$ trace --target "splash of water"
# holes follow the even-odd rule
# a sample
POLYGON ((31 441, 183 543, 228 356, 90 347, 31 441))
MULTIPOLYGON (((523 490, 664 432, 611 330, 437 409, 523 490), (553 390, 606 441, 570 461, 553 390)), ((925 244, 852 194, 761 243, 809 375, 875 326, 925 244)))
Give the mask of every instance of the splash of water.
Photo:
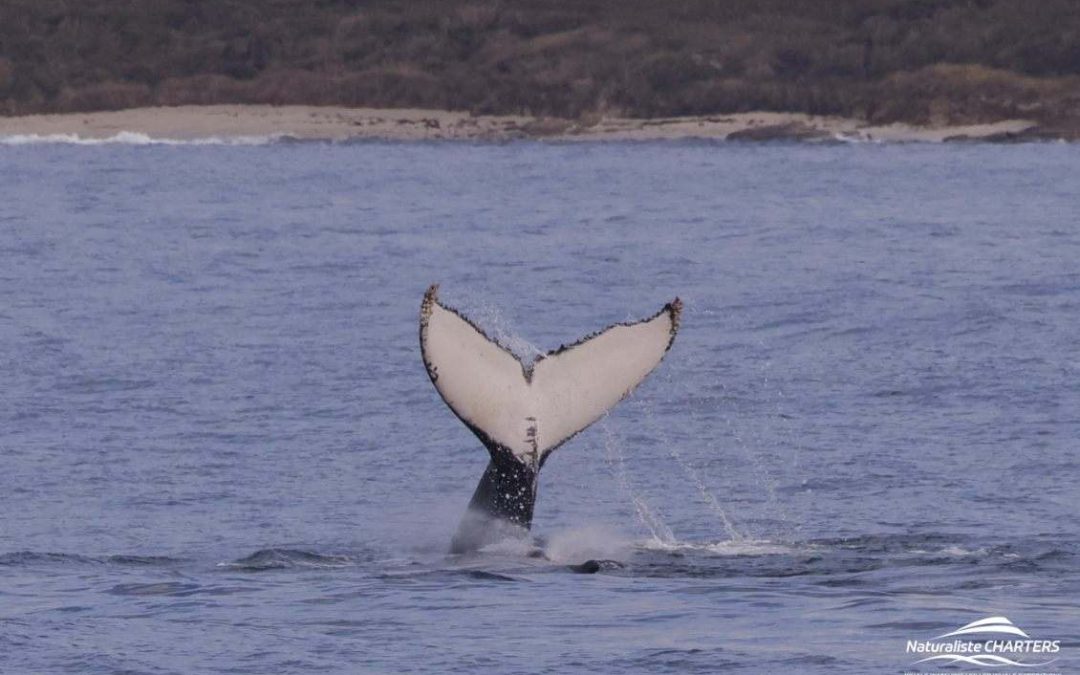
MULTIPOLYGON (((767 503, 787 526, 797 525, 783 501, 778 498, 777 487, 779 481, 762 460, 761 453, 751 451, 751 444, 761 448, 762 442, 760 434, 754 433, 751 442, 744 441, 742 434, 735 428, 730 416, 726 416, 725 421, 729 430, 753 468, 759 485, 764 486, 768 499, 767 503)), ((793 433, 790 425, 781 421, 790 419, 783 411, 784 392, 780 385, 771 385, 769 374, 772 361, 766 360, 760 368, 762 391, 768 392, 771 386, 775 386, 775 394, 773 398, 773 415, 774 425, 781 425, 787 447, 791 449, 790 462, 793 471, 798 472, 801 459, 799 439, 793 433)), ((758 344, 763 352, 768 351, 764 341, 759 340, 758 344)))
POLYGON ((612 470, 620 487, 631 499, 639 523, 649 531, 653 541, 663 544, 674 544, 676 540, 675 535, 660 516, 636 490, 631 486, 625 466, 624 456, 621 445, 604 417, 599 424, 604 434, 607 463, 612 470))
POLYGON ((552 561, 565 563, 578 562, 588 559, 625 559, 632 548, 632 544, 616 532, 599 525, 589 525, 557 532, 549 537, 545 549, 546 556, 552 561))
POLYGON ((461 309, 468 318, 484 331, 484 333, 507 349, 522 362, 528 364, 544 354, 543 350, 523 337, 515 328, 512 322, 499 307, 496 303, 482 298, 454 298, 452 305, 461 309))
MULTIPOLYGON (((793 517, 785 502, 778 494, 778 467, 768 461, 769 455, 761 450, 769 445, 756 425, 748 429, 739 427, 736 418, 729 414, 723 414, 724 404, 715 394, 690 390, 687 378, 676 377, 670 369, 659 374, 670 390, 675 390, 689 401, 697 401, 700 405, 688 405, 681 411, 690 417, 692 428, 705 429, 715 425, 715 421, 704 419, 706 410, 712 414, 718 412, 736 451, 742 456, 750 470, 755 485, 760 487, 766 498, 765 506, 787 531, 799 528, 799 520, 793 517)), ((670 456, 678 463, 710 510, 723 525, 732 540, 746 539, 749 535, 739 529, 704 480, 700 472, 684 457, 678 444, 672 441, 667 425, 658 420, 649 401, 634 401, 651 432, 662 440, 670 456)), ((786 459, 791 470, 798 471, 801 459, 800 444, 786 420, 792 419, 784 413, 784 393, 782 387, 770 377, 771 362, 767 361, 759 366, 760 381, 757 386, 759 391, 770 394, 772 418, 779 427, 770 427, 770 431, 778 431, 783 438, 784 446, 789 449, 786 459)), ((685 303, 684 313, 688 315, 696 313, 711 314, 708 310, 697 310, 692 303, 685 303)), ((721 400, 729 395, 727 385, 719 380, 721 400)), ((717 441, 709 439, 694 439, 714 449, 717 441)), ((711 364, 693 363, 691 369, 709 368, 711 364)), ((762 353, 768 351, 764 342, 759 340, 762 353)), ((780 533, 782 538, 787 539, 786 533, 780 533)))
POLYGON ((678 464, 697 491, 700 497, 720 523, 731 540, 738 541, 745 540, 746 536, 736 528, 733 522, 715 495, 708 487, 697 470, 684 457, 677 444, 670 437, 662 425, 657 422, 651 406, 645 401, 641 406, 645 419, 653 433, 667 450, 670 457, 678 464))
POLYGON ((508 537, 484 546, 479 549, 481 553, 489 555, 495 555, 518 558, 531 557, 540 551, 530 538, 518 537, 508 537))
POLYGON ((639 548, 651 551, 659 551, 673 553, 694 553, 721 556, 753 556, 791 554, 801 551, 793 546, 766 540, 742 539, 713 542, 676 542, 669 544, 651 541, 638 544, 639 548))

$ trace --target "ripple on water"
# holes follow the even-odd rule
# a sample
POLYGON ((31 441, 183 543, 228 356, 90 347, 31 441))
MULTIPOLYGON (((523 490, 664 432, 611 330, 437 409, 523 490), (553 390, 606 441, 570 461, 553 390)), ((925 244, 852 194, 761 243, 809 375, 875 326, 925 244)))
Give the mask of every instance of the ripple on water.
POLYGON ((296 569, 322 569, 348 567, 356 565, 358 560, 349 556, 321 554, 308 551, 293 549, 272 548, 260 550, 250 555, 232 562, 219 563, 219 567, 225 567, 233 570, 255 572, 273 570, 296 569))

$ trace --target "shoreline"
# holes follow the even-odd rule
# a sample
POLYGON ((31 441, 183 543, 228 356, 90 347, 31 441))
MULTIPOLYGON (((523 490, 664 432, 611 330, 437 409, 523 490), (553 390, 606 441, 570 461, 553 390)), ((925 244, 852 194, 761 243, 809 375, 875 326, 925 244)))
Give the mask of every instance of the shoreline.
POLYGON ((1052 132, 1029 120, 1006 120, 985 124, 948 126, 874 125, 855 119, 806 115, 799 113, 754 112, 725 115, 646 119, 609 117, 574 120, 520 116, 473 116, 466 112, 414 109, 392 109, 298 106, 243 105, 239 104, 126 109, 117 111, 0 117, 0 143, 136 141, 149 142, 254 142, 278 139, 321 141, 374 140, 407 141, 496 141, 525 140, 582 141, 643 141, 695 139, 753 141, 780 140, 878 142, 940 142, 963 141, 1001 142, 1067 139, 1067 135, 1052 132))

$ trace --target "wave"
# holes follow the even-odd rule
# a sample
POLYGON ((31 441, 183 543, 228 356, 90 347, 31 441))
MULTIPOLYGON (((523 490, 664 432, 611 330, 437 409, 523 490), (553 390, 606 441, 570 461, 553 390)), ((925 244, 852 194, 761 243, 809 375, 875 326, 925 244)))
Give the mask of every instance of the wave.
POLYGON ((530 580, 526 577, 515 577, 508 573, 497 572, 473 567, 464 567, 460 568, 446 568, 400 571, 388 571, 378 575, 380 579, 392 582, 406 582, 411 583, 425 581, 436 583, 447 582, 452 583, 460 580, 490 582, 526 582, 530 580))
POLYGON ((61 144, 91 146, 108 145, 159 146, 203 146, 212 145, 239 146, 255 146, 294 141, 298 139, 286 134, 227 136, 214 136, 186 139, 151 136, 141 132, 122 131, 110 137, 86 137, 75 134, 16 134, 0 136, 0 145, 15 146, 49 144, 61 144))
POLYGON ((49 564, 54 565, 112 565, 135 566, 168 566, 182 563, 183 559, 160 556, 113 555, 99 557, 74 554, 51 552, 19 551, 15 552, 0 554, 0 566, 28 566, 49 564))
POLYGON ((357 561, 351 557, 340 555, 324 555, 302 550, 271 548, 260 550, 236 561, 219 563, 218 566, 241 571, 259 571, 283 569, 322 568, 336 568, 354 565, 357 561))

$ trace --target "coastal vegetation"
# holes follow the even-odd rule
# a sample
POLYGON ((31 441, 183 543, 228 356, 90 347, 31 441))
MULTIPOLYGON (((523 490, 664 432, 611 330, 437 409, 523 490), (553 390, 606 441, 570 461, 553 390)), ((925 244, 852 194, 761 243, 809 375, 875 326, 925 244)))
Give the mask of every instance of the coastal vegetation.
POLYGON ((467 110, 479 114, 523 114, 587 120, 605 115, 652 117, 717 114, 763 110, 846 116, 877 123, 960 124, 1022 117, 1059 130, 1080 128, 1080 3, 1073 0, 676 0, 444 0, 436 1, 378 0, 5 0, 0 6, 0 115, 111 110, 141 106, 228 103, 306 104, 467 110))

